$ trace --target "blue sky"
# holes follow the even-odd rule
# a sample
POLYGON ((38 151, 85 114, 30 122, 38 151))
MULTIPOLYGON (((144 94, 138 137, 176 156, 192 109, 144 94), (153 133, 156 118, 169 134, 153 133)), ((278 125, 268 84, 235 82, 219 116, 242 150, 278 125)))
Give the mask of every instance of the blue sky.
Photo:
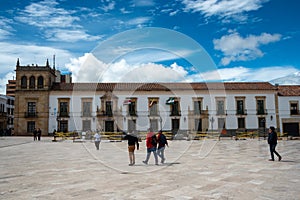
POLYGON ((7 80, 13 78, 17 58, 20 58, 21 65, 34 64, 45 65, 46 59, 53 65, 53 54, 56 58, 56 69, 72 71, 74 81, 86 82, 91 81, 108 82, 123 81, 162 81, 166 82, 175 81, 268 81, 295 73, 300 71, 299 61, 300 27, 298 11, 300 7, 299 1, 293 0, 160 0, 95 0, 83 1, 77 0, 69 1, 65 0, 23 1, 2 0, 0 10, 0 93, 4 93, 7 80), (107 61, 108 55, 117 53, 114 60, 107 61), (204 59, 211 59, 215 65, 208 64, 204 59), (199 60, 193 61, 191 54, 199 60), (152 37, 148 37, 147 31, 151 32, 152 37))

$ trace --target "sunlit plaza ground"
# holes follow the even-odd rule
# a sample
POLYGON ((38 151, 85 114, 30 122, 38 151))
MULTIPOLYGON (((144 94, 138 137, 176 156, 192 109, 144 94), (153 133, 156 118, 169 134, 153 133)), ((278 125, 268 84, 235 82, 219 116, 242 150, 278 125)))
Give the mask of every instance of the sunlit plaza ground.
POLYGON ((74 143, 70 140, 58 142, 52 142, 53 138, 43 137, 41 141, 35 143, 31 137, 0 137, 0 199, 132 199, 252 199, 300 199, 300 140, 280 140, 277 147, 278 152, 283 156, 282 161, 267 161, 270 157, 266 140, 250 139, 237 141, 229 139, 216 140, 212 139, 195 141, 169 141, 169 148, 166 148, 166 163, 155 166, 152 154, 148 166, 142 163, 146 156, 145 141, 140 142, 140 150, 136 152, 136 166, 129 166, 127 147, 127 142, 116 142, 102 141, 98 152, 92 141, 74 143))

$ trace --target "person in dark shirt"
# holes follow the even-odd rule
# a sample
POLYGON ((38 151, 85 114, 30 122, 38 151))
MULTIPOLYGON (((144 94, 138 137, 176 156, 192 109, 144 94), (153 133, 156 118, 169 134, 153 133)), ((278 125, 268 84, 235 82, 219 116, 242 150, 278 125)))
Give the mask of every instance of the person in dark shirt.
POLYGON ((139 150, 139 145, 138 141, 139 142, 137 137, 135 133, 129 133, 122 139, 127 140, 128 140, 128 146, 129 158, 129 162, 130 160, 129 166, 133 166, 135 163, 135 155, 134 153, 135 149, 135 145, 137 146, 137 150, 139 150))
POLYGON ((34 141, 38 140, 37 139, 37 136, 38 132, 36 128, 33 130, 34 141))
POLYGON ((268 142, 270 149, 271 157, 272 158, 268 160, 270 161, 274 161, 274 152, 278 157, 279 161, 281 161, 282 157, 279 154, 275 149, 277 144, 277 132, 276 134, 275 129, 272 125, 269 129, 268 142))
POLYGON ((161 163, 164 163, 165 162, 165 158, 164 154, 165 146, 168 146, 168 143, 166 137, 162 132, 163 131, 159 131, 157 136, 158 144, 157 154, 161 159, 161 163))

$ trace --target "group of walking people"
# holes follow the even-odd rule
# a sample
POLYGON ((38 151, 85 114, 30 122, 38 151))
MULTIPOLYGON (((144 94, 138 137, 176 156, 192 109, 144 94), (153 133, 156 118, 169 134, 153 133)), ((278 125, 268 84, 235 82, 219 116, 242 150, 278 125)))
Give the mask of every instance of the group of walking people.
MULTIPOLYGON (((147 165, 150 158, 152 152, 155 160, 155 164, 158 165, 158 156, 161 160, 161 163, 164 163, 165 161, 164 151, 166 146, 168 146, 168 143, 165 135, 160 130, 157 134, 152 131, 152 129, 148 129, 148 132, 146 136, 146 146, 147 150, 146 159, 142 162, 147 165)), ((128 133, 121 139, 129 141, 128 142, 129 162, 129 166, 131 166, 135 165, 135 149, 139 150, 139 139, 135 131, 130 133, 128 133)), ((99 133, 95 133, 94 138, 95 146, 98 151, 101 140, 101 136, 99 133)))
MULTIPOLYGON (((147 150, 146 159, 142 162, 147 165, 149 161, 152 152, 155 160, 155 165, 158 165, 158 156, 161 160, 161 164, 165 162, 165 157, 164 153, 166 145, 168 148, 168 143, 165 135, 160 130, 157 134, 153 132, 151 128, 149 128, 146 137, 146 146, 147 150)), ((129 162, 129 166, 131 166, 135 165, 135 146, 139 151, 139 140, 137 135, 134 131, 133 133, 129 133, 124 136, 123 139, 128 141, 129 162)), ((281 161, 282 157, 275 149, 277 145, 277 134, 274 127, 272 126, 269 128, 268 141, 271 157, 272 158, 268 160, 270 161, 274 161, 274 153, 277 156, 279 161, 281 161)), ((101 139, 101 135, 97 133, 94 136, 96 149, 99 150, 99 146, 101 139)), ((40 136, 39 139, 40 141, 40 136)))
MULTIPOLYGON (((152 131, 152 129, 149 129, 147 134, 146 137, 146 146, 147 150, 146 159, 142 162, 147 165, 150 158, 152 152, 155 160, 155 164, 158 165, 158 158, 159 156, 161 160, 161 164, 165 162, 165 158, 164 154, 165 146, 169 146, 166 138, 164 134, 160 130, 157 134, 152 131)), ((135 155, 134 153, 135 149, 135 145, 138 151, 139 149, 139 140, 136 134, 134 133, 129 133, 122 139, 128 140, 129 163, 129 166, 133 166, 135 163, 135 155)))
POLYGON ((37 129, 36 127, 33 131, 33 133, 34 141, 38 140, 39 142, 41 139, 42 132, 40 128, 37 129))

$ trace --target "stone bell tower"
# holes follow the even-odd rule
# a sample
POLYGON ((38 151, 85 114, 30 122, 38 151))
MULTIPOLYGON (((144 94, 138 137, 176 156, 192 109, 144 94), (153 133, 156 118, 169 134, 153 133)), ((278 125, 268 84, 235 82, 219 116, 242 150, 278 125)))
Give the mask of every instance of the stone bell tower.
POLYGON ((56 76, 55 73, 55 67, 51 68, 47 59, 45 67, 32 64, 33 65, 21 66, 20 61, 18 58, 16 66, 16 81, 15 104, 15 116, 14 120, 15 128, 15 135, 32 135, 34 128, 40 128, 42 132, 42 135, 48 135, 48 129, 49 107, 49 95, 52 85, 55 81, 56 76))

